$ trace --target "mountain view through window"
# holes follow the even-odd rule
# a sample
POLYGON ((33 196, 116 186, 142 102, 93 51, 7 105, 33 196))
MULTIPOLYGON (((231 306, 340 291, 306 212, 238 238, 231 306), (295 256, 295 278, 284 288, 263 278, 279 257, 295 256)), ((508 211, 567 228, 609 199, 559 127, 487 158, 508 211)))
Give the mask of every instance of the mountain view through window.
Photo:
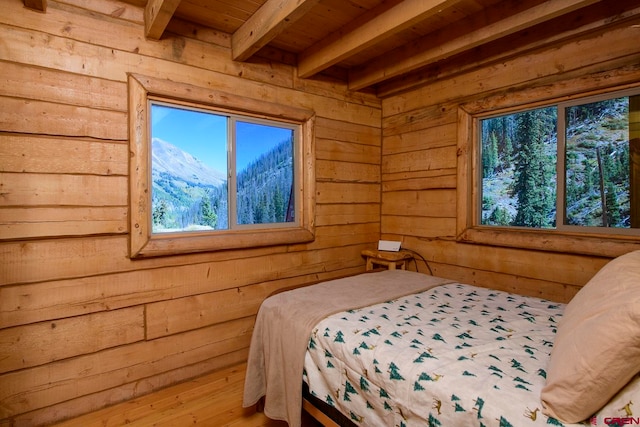
POLYGON ((152 227, 154 233, 213 230, 225 230, 245 225, 293 223, 295 219, 293 206, 294 160, 294 130, 290 127, 241 119, 205 111, 182 108, 160 104, 152 104, 152 227))

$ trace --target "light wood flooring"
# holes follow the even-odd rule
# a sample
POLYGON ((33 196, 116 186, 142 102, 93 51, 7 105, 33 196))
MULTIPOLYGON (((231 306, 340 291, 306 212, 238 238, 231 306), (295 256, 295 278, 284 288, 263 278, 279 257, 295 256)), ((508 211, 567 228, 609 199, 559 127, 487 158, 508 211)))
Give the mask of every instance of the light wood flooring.
MULTIPOLYGON (((251 409, 242 409, 242 397, 246 366, 242 364, 231 367, 125 402, 54 425, 58 427, 71 427, 144 426, 170 426, 175 427, 196 425, 201 426, 254 427, 287 427, 286 422, 274 421, 251 409)), ((303 418, 303 427, 317 427, 319 424, 306 414, 303 418)))

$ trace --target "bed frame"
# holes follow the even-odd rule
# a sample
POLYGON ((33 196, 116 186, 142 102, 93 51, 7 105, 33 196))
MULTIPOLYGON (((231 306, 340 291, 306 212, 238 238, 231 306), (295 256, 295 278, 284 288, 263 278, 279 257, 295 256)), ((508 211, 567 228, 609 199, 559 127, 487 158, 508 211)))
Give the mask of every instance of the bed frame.
POLYGON ((339 411, 309 393, 306 384, 303 384, 303 404, 302 409, 326 427, 357 427, 356 425, 339 411))

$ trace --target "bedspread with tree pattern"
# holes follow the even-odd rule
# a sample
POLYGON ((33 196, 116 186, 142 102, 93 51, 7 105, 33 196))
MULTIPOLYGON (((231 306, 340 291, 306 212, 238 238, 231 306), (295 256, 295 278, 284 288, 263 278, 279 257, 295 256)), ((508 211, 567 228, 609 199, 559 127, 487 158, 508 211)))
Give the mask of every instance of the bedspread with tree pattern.
POLYGON ((545 370, 558 324, 565 306, 545 300, 460 284, 448 284, 395 300, 330 316, 319 323, 310 338, 305 364, 305 378, 312 394, 338 409, 359 426, 524 426, 563 425, 560 421, 542 415, 539 391, 545 384, 545 370))

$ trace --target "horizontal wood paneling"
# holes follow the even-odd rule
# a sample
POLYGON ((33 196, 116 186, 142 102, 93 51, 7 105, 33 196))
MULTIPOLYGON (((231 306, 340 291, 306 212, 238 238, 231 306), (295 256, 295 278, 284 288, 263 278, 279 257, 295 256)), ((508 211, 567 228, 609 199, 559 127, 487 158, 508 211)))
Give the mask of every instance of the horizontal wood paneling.
MULTIPOLYGON (((22 284, 60 279, 102 281, 103 285, 87 287, 90 292, 102 292, 102 288, 119 289, 126 295, 130 291, 143 295, 146 291, 158 285, 152 281, 157 278, 152 275, 155 268, 165 268, 169 271, 174 268, 193 268, 204 265, 201 274, 189 275, 189 280, 199 277, 209 280, 221 279, 231 287, 246 285, 255 282, 257 277, 269 279, 282 278, 275 272, 270 272, 268 276, 263 276, 264 271, 256 271, 254 276, 249 270, 237 275, 244 260, 259 260, 267 257, 277 263, 284 262, 283 266, 296 268, 295 263, 299 261, 294 252, 305 250, 308 245, 315 245, 319 240, 331 238, 323 233, 323 228, 318 228, 316 241, 309 244, 294 246, 292 250, 287 247, 221 252, 188 256, 132 261, 128 259, 126 251, 127 237, 96 237, 80 239, 63 239, 0 243, 0 256, 4 261, 4 269, 0 270, 0 284, 22 284), (131 280, 125 280, 123 275, 138 274, 131 280), (85 263, 78 263, 77 259, 84 259, 85 263)), ((313 251, 312 255, 322 260, 322 253, 313 251)), ((332 247, 323 247, 330 252, 332 247)), ((339 227, 333 231, 342 231, 339 227)))
POLYGON ((318 138, 316 142, 316 155, 318 159, 322 159, 330 161, 345 161, 367 163, 379 166, 381 157, 381 150, 379 146, 374 146, 362 144, 355 144, 348 142, 322 139, 318 138))
POLYGON ((410 132, 386 136, 384 146, 384 154, 385 156, 394 154, 424 150, 457 145, 457 127, 455 121, 436 126, 429 126, 429 123, 425 123, 425 128, 410 132))
MULTIPOLYGON (((386 137, 416 132, 430 128, 449 125, 456 122, 457 114, 457 104, 453 103, 441 104, 428 104, 410 110, 398 112, 388 111, 382 120, 383 146, 386 150, 386 137)), ((397 106, 390 103, 393 101, 383 100, 383 109, 388 103, 394 108, 401 108, 404 104, 397 106)))
POLYGON ((18 99, 0 96, 0 103, 4 106, 0 113, 0 121, 3 125, 3 130, 7 132, 16 132, 49 135, 62 135, 76 137, 90 137, 105 139, 127 141, 126 113, 118 111, 108 111, 71 105, 59 104, 43 101, 18 99))
POLYGON ((112 176, 116 175, 127 176, 128 172, 127 164, 128 154, 128 146, 124 143, 105 142, 87 139, 71 139, 55 137, 24 136, 12 134, 0 134, 0 166, 3 172, 24 172, 50 174, 79 174, 112 176))
POLYGON ((27 206, 49 206, 53 205, 78 206, 125 206, 127 202, 126 194, 127 182, 127 176, 109 176, 105 177, 90 175, 56 175, 21 173, 0 173, 0 185, 6 190, 0 203, 0 207, 27 206), (95 197, 95 192, 101 195, 100 199, 95 197))
POLYGON ((444 238, 455 239, 456 223, 454 218, 448 217, 439 217, 426 215, 424 216, 413 216, 410 212, 406 215, 393 215, 385 214, 382 218, 381 227, 386 230, 394 230, 394 234, 405 235, 409 235, 421 238, 435 238, 446 239, 444 238))
POLYGON ((3 418, 31 410, 45 407, 74 398, 141 380, 146 377, 183 366, 195 363, 248 346, 254 319, 249 317, 160 339, 135 343, 130 345, 115 347, 98 352, 27 369, 11 372, 0 377, 3 386, 0 390, 0 398, 3 402, 0 413, 3 418))
POLYGON ((351 163, 334 161, 318 161, 316 164, 317 181, 342 182, 353 182, 354 174, 363 178, 358 182, 373 183, 380 183, 380 166, 376 164, 351 163))
MULTIPOLYGON (((427 260, 435 276, 436 275, 482 286, 498 287, 513 292, 538 296, 557 301, 567 301, 609 260, 605 258, 512 249, 482 245, 470 245, 458 244, 453 239, 442 236, 427 238, 409 235, 389 235, 403 240, 403 246, 414 250, 427 260), (527 283, 522 288, 518 287, 523 283, 527 283)), ((426 267, 421 267, 419 271, 425 271, 426 267)))
POLYGON ((258 59, 245 63, 231 61, 229 36, 193 24, 173 23, 159 42, 144 39, 143 9, 114 0, 93 3, 82 0, 49 1, 46 13, 36 13, 11 0, 0 0, 4 12, 0 17, 1 60, 0 108, 0 342, 4 352, 0 357, 0 425, 42 425, 131 398, 203 373, 246 360, 252 326, 261 300, 278 289, 365 271, 361 251, 380 239, 381 103, 374 95, 347 91, 346 84, 329 80, 301 81, 291 66, 258 59), (128 218, 129 164, 127 73, 136 73, 254 100, 314 111, 316 123, 316 239, 310 243, 172 256, 132 261, 128 256, 128 218))
POLYGON ((260 304, 268 293, 264 286, 251 286, 240 288, 228 289, 213 293, 204 294, 147 304, 145 314, 147 333, 147 338, 152 339, 218 323, 241 317, 246 317, 257 312, 260 304))
POLYGON ((489 284, 492 288, 508 292, 556 301, 569 301, 579 291, 580 287, 568 285, 560 282, 534 279, 517 275, 508 274, 492 271, 484 271, 473 268, 466 268, 458 266, 453 266, 449 264, 433 264, 432 266, 434 273, 443 276, 454 277, 461 282, 482 286, 489 284))
POLYGON ((456 188, 457 174, 456 176, 457 169, 453 168, 447 169, 425 170, 418 170, 403 172, 392 174, 384 174, 382 189, 383 192, 389 191, 410 190, 437 189, 456 188))
POLYGON ((383 199, 382 215, 390 215, 422 216, 455 218, 455 201, 456 195, 454 190, 429 190, 427 191, 418 191, 384 192, 383 199))
POLYGON ((126 112, 127 107, 126 100, 127 87, 125 83, 69 73, 62 71, 37 67, 26 66, 22 64, 0 61, 0 73, 7 77, 0 82, 0 93, 9 97, 39 100, 72 105, 81 105, 98 109, 112 110, 126 112))
POLYGON ((123 234, 127 232, 128 224, 127 220, 128 208, 124 206, 118 207, 66 207, 55 207, 5 208, 0 209, 0 234, 6 239, 70 236, 79 236, 95 234, 123 234))
POLYGON ((317 193, 317 204, 334 203, 345 203, 347 200, 351 203, 378 203, 380 198, 380 184, 341 183, 319 182, 316 187, 317 193))
MULTIPOLYGON (((59 67, 73 73, 116 81, 126 82, 127 73, 131 72, 210 88, 250 98, 263 99, 313 110, 320 116, 379 128, 380 112, 370 106, 346 102, 343 97, 339 99, 305 93, 290 89, 291 85, 273 80, 280 76, 292 76, 291 68, 272 64, 266 66, 250 66, 260 70, 268 70, 269 75, 255 81, 242 69, 229 74, 211 68, 217 64, 229 64, 228 51, 218 57, 211 57, 209 50, 201 51, 210 45, 199 46, 200 52, 192 54, 180 46, 178 52, 173 51, 174 45, 168 45, 169 41, 153 42, 140 42, 131 51, 93 45, 78 28, 78 33, 82 38, 70 44, 68 38, 54 35, 57 29, 52 34, 36 32, 38 20, 19 21, 28 29, 17 29, 2 25, 0 29, 7 45, 29 45, 28 53, 18 49, 11 49, 5 60, 13 62, 23 62, 30 65, 49 68, 59 67), (154 49, 147 54, 161 54, 165 51, 176 53, 162 58, 141 55, 140 50, 151 45, 154 49), (194 58, 207 62, 196 68, 187 61, 194 58), (88 67, 84 60, 99 63, 100 67, 88 67), (57 58, 61 58, 61 63, 50 63, 57 58), (244 77, 239 85, 238 75, 244 77)), ((5 14, 0 19, 0 23, 14 24, 14 14, 5 14)), ((109 37, 104 43, 116 43, 120 38, 109 37)), ((36 107, 29 108, 23 106, 23 110, 39 111, 36 107)), ((119 119, 118 124, 127 123, 119 119)), ((16 100, 16 106, 22 105, 16 100)), ((72 116, 65 116, 67 120, 72 116)))
POLYGON ((321 272, 333 258, 341 261, 344 269, 361 265, 360 251, 377 236, 378 222, 359 225, 335 227, 329 235, 317 237, 322 240, 315 251, 308 252, 299 247, 296 251, 272 254, 268 257, 250 257, 222 262, 199 263, 143 269, 69 279, 50 280, 31 284, 0 287, 0 326, 5 327, 128 307, 224 290, 238 288, 267 281, 274 281, 285 278, 304 280, 304 275, 321 272), (252 265, 250 269, 246 267, 248 263, 252 265))
POLYGON ((142 306, 125 309, 98 313, 86 316, 69 318, 0 330, 0 373, 41 365, 70 357, 94 352, 104 349, 132 343, 145 339, 145 325, 142 306))
POLYGON ((325 204, 317 206, 316 215, 316 225, 320 227, 325 225, 334 224, 356 224, 371 223, 379 225, 380 217, 380 205, 373 203, 367 204, 351 204, 347 205, 339 204, 325 204))
POLYGON ((330 120, 320 117, 316 122, 317 127, 316 134, 317 138, 368 145, 380 147, 381 143, 381 131, 379 126, 366 126, 349 122, 337 120, 330 120))
POLYGON ((455 168, 456 154, 457 146, 445 146, 426 150, 405 152, 404 153, 384 155, 382 166, 382 170, 384 174, 408 172, 419 170, 434 170, 455 168))

